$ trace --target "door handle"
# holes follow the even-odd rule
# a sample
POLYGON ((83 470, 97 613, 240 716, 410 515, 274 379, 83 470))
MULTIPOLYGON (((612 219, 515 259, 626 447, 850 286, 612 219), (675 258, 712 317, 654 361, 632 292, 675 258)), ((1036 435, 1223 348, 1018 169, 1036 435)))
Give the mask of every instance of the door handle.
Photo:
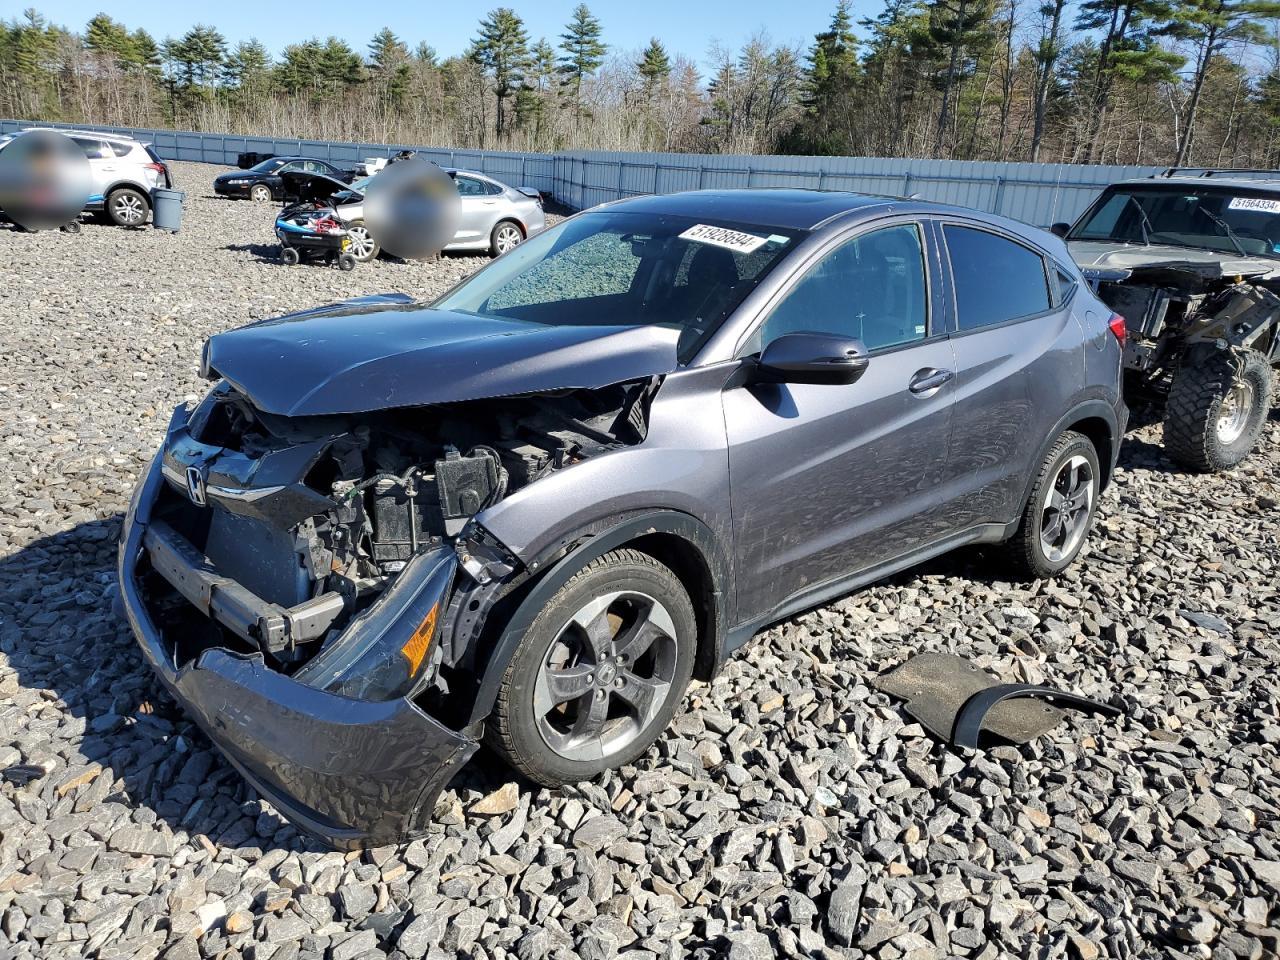
POLYGON ((931 368, 925 368, 916 372, 909 384, 909 389, 913 394, 920 395, 930 394, 953 379, 954 371, 931 368))

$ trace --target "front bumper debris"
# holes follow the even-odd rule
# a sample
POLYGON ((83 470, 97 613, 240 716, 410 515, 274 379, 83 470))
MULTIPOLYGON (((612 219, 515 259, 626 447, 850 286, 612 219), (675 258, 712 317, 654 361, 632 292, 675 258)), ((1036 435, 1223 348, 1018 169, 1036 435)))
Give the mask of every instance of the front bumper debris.
POLYGON ((340 696, 304 684, 268 667, 261 653, 243 655, 221 648, 206 649, 190 662, 177 666, 174 638, 163 636, 149 611, 139 583, 139 563, 151 560, 148 546, 164 540, 162 524, 150 525, 150 511, 162 482, 161 460, 156 458, 126 516, 117 570, 123 608, 146 659, 170 692, 240 772, 292 823, 332 846, 348 849, 397 841, 421 832, 432 812, 437 794, 479 746, 474 738, 449 729, 406 697, 375 702, 340 696))

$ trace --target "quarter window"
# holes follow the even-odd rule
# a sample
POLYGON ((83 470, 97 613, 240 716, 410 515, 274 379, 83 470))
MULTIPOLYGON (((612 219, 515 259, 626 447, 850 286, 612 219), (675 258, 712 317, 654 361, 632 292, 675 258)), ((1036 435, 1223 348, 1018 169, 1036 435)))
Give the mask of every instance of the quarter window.
POLYGON ((951 264, 959 331, 967 331, 1043 313, 1050 308, 1050 298, 1043 258, 1027 247, 987 231, 948 224, 943 227, 951 264))
POLYGON ((902 224, 865 233, 840 245, 815 264, 765 320, 758 348, 785 334, 797 332, 829 333, 859 339, 869 349, 885 348, 925 338, 927 323, 927 290, 922 242, 917 224, 902 224))

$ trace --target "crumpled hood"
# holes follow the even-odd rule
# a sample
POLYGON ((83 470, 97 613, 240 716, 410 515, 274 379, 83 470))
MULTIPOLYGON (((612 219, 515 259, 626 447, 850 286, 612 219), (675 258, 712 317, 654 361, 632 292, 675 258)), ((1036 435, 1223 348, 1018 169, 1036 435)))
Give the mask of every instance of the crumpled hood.
POLYGON ((367 298, 257 323, 210 338, 203 366, 208 374, 221 376, 264 412, 290 416, 348 414, 375 410, 580 388, 587 389, 672 372, 677 368, 677 330, 648 325, 555 326, 430 309, 394 296, 367 298))
POLYGON ((1280 268, 1280 261, 1262 257, 1243 257, 1233 252, 1223 252, 1172 245, 1150 245, 1072 240, 1066 243, 1074 260, 1080 268, 1097 267, 1133 270, 1156 266, 1169 267, 1180 265, 1192 265, 1201 272, 1206 268, 1220 268, 1220 276, 1247 275, 1254 276, 1275 274, 1280 268))

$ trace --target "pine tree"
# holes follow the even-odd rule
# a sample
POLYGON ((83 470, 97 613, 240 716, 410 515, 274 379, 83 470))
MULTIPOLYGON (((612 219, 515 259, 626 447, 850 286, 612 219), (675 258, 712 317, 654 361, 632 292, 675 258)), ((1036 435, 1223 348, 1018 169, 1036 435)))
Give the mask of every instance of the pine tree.
POLYGON ((522 21, 511 8, 499 7, 489 13, 480 25, 480 32, 473 42, 469 56, 492 79, 496 108, 495 133, 500 140, 507 131, 506 102, 523 84, 524 74, 530 64, 527 35, 522 21))
POLYGON ((136 55, 133 38, 125 27, 104 13, 99 13, 89 20, 85 30, 84 44, 87 49, 108 57, 122 64, 133 62, 136 55))
POLYGON ((580 3, 573 9, 572 18, 561 38, 560 49, 564 52, 559 59, 559 70, 562 86, 572 96, 576 113, 581 117, 581 91, 584 78, 592 74, 602 64, 607 47, 601 40, 602 30, 599 20, 591 14, 585 3, 580 3))
POLYGON ((1187 163, 1194 137, 1197 117, 1207 75, 1212 61, 1230 45, 1239 43, 1254 44, 1267 40, 1267 31, 1263 21, 1280 18, 1280 3, 1275 0, 1179 0, 1172 10, 1172 19, 1159 32, 1191 43, 1196 51, 1194 62, 1190 94, 1173 165, 1182 166, 1187 163))
POLYGON ((671 74, 671 63, 663 44, 656 38, 652 38, 643 53, 636 67, 637 71, 643 79, 646 99, 651 99, 655 90, 661 85, 667 81, 671 74))
POLYGON ((224 82, 238 92, 243 100, 248 100, 267 91, 270 85, 271 59, 266 47, 259 40, 252 39, 239 43, 227 57, 223 69, 224 82))
POLYGON ((368 66, 384 103, 392 107, 397 107, 403 103, 409 92, 411 70, 410 65, 410 55, 407 47, 390 28, 384 27, 374 37, 369 45, 368 66))

